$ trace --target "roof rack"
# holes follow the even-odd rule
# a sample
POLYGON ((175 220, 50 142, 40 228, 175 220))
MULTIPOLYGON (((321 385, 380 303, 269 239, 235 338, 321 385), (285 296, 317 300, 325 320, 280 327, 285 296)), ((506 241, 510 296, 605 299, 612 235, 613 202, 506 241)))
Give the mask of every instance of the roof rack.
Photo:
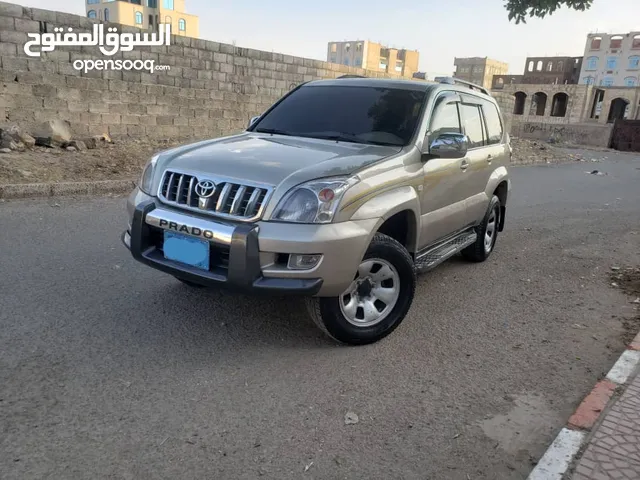
POLYGON ((468 86, 471 90, 478 90, 487 95, 490 95, 490 92, 485 88, 481 86, 458 78, 452 77, 446 77, 442 79, 441 78, 440 83, 445 84, 452 84, 450 85, 459 84, 468 86))
POLYGON ((336 79, 351 78, 367 78, 367 77, 360 75, 356 75, 347 74, 343 75, 335 78, 338 78, 336 79))

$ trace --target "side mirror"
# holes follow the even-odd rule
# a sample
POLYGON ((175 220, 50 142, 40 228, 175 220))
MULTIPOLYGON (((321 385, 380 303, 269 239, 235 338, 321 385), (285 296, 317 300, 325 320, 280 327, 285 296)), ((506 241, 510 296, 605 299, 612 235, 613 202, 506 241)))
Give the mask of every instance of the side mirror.
POLYGON ((468 149, 469 141, 467 135, 460 133, 442 133, 429 143, 429 149, 428 156, 432 158, 457 159, 466 156, 468 149))
POLYGON ((259 116, 253 116, 249 121, 248 127, 250 127, 261 117, 259 116))

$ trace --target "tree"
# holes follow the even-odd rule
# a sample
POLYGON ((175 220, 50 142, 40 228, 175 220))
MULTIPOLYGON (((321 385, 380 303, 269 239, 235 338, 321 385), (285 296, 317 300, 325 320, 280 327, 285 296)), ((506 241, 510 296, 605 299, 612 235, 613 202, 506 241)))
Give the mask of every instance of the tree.
POLYGON ((580 11, 585 11, 591 7, 593 0, 506 0, 506 8, 509 13, 508 17, 510 21, 514 19, 516 24, 522 23, 526 23, 526 16, 533 17, 543 18, 547 15, 551 15, 560 7, 565 6, 572 9, 580 11))

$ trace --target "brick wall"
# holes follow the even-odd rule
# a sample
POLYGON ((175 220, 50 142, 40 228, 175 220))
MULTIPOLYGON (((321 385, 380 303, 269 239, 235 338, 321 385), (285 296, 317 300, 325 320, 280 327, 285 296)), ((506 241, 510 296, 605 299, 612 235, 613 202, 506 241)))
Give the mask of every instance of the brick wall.
MULTIPOLYGON (((370 71, 311 59, 238 47, 222 43, 172 35, 170 46, 136 48, 130 52, 120 52, 109 58, 116 60, 154 60, 157 65, 169 65, 171 70, 152 73, 136 71, 96 71, 82 72, 73 68, 73 62, 79 59, 105 59, 97 47, 77 46, 58 47, 52 52, 43 52, 41 57, 28 57, 22 48, 28 39, 27 33, 52 32, 55 27, 72 27, 76 33, 91 32, 96 21, 84 17, 0 2, 0 120, 15 122, 28 129, 40 122, 57 118, 70 121, 75 135, 110 133, 113 137, 124 136, 166 138, 204 138, 234 133, 243 130, 251 117, 260 113, 298 84, 315 79, 332 78, 345 74, 398 78, 396 75, 370 71)), ((133 27, 110 24, 120 32, 135 33, 141 31, 133 27)))

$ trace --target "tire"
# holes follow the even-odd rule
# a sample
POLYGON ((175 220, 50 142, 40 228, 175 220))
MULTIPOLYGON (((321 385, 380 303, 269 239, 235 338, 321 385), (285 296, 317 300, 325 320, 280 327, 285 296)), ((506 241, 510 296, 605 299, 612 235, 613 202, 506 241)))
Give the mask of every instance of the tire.
POLYGON ((200 288, 198 289, 204 288, 204 286, 199 284, 194 283, 187 280, 182 279, 177 277, 173 277, 175 278, 182 283, 192 288, 200 288))
POLYGON ((416 285, 416 272, 413 260, 409 253, 400 243, 388 236, 381 234, 376 234, 367 250, 351 285, 341 297, 307 297, 307 306, 311 317, 315 323, 326 335, 339 342, 351 345, 363 345, 377 342, 391 333, 398 327, 408 313, 414 297, 416 285), (360 288, 354 288, 360 283, 360 288), (357 305, 361 301, 363 306, 357 305))
POLYGON ((468 260, 474 262, 482 262, 489 258, 494 249, 498 234, 498 228, 500 223, 501 209, 501 204, 499 198, 494 195, 490 201, 489 206, 481 224, 476 228, 477 238, 476 242, 468 247, 462 250, 462 256, 468 260), (488 233, 492 238, 489 239, 488 233))

